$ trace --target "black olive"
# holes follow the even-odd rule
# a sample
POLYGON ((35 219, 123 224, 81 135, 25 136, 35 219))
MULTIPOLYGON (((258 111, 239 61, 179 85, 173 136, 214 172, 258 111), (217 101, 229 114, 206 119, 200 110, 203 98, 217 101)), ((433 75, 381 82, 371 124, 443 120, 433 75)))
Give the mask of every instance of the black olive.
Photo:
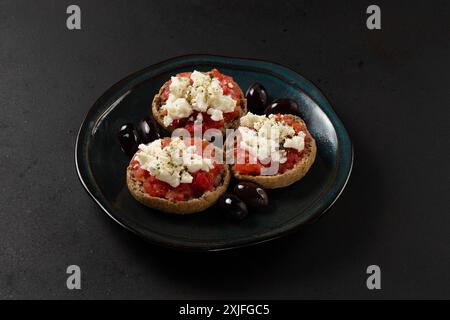
POLYGON ((241 181, 236 184, 234 190, 234 194, 244 201, 249 207, 258 208, 266 207, 269 201, 268 196, 265 190, 258 185, 254 183, 245 181, 241 181))
POLYGON ((240 221, 244 219, 248 214, 248 210, 246 204, 240 199, 236 196, 232 194, 225 194, 220 198, 219 203, 219 207, 222 212, 234 220, 240 221))
POLYGON ((252 112, 253 113, 259 114, 263 113, 266 107, 267 103, 267 92, 265 88, 260 84, 259 83, 255 83, 249 87, 246 93, 246 95, 248 110, 252 112))
POLYGON ((127 154, 130 157, 132 157, 138 149, 139 143, 139 138, 137 132, 134 128, 133 124, 129 123, 128 124, 122 125, 118 133, 118 139, 123 152, 127 154))
POLYGON ((282 114, 290 114, 300 116, 299 106, 298 105, 294 100, 286 98, 282 98, 284 99, 278 99, 274 101, 266 108, 265 113, 266 115, 279 113, 282 114))
POLYGON ((147 116, 137 124, 137 132, 139 136, 140 140, 140 142, 146 144, 151 142, 160 138, 160 134, 158 126, 153 119, 147 116))

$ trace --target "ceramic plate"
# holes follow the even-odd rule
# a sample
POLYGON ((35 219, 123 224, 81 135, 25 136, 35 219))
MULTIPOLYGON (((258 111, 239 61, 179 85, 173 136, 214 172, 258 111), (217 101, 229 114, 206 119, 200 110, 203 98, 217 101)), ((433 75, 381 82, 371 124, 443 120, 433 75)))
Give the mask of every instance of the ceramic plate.
POLYGON ((207 55, 190 55, 171 59, 136 72, 115 84, 98 99, 89 111, 79 131, 75 148, 75 159, 78 176, 88 193, 104 212, 122 226, 150 242, 172 248, 201 251, 230 249, 260 243, 282 236, 319 217, 336 201, 345 186, 351 171, 353 159, 353 149, 347 132, 323 94, 310 82, 295 72, 280 65, 264 61, 207 55), (179 216, 160 212, 143 206, 132 198, 126 186, 125 173, 129 160, 121 150, 117 140, 117 132, 121 125, 130 122, 136 123, 150 113, 151 100, 162 85, 171 75, 191 70, 207 71, 214 67, 225 74, 231 75, 244 91, 254 82, 261 82, 268 89, 270 99, 288 97, 297 101, 303 118, 317 143, 318 151, 317 158, 306 177, 288 188, 269 191, 270 204, 268 209, 261 212, 251 212, 245 220, 239 223, 232 223, 213 208, 198 214, 179 216))

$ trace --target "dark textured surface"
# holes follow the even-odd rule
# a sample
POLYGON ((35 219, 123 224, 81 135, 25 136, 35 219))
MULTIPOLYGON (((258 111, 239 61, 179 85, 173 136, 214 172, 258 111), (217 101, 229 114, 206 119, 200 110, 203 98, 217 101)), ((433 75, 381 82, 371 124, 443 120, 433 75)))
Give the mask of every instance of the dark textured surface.
POLYGON ((450 298, 450 222, 448 194, 449 186, 449 54, 448 21, 449 5, 445 0, 413 5, 408 1, 376 1, 382 8, 382 31, 368 31, 365 27, 365 8, 371 3, 364 1, 341 2, 307 1, 268 5, 261 1, 221 3, 214 6, 212 1, 128 1, 76 1, 82 8, 82 31, 70 32, 65 27, 67 1, 0 1, 0 174, 2 178, 0 197, 0 298, 450 298), (356 155, 354 171, 347 189, 326 217, 293 236, 253 248, 217 254, 189 254, 167 251, 146 244, 117 226, 96 207, 79 184, 74 167, 73 148, 77 130, 90 105, 111 85, 131 72, 172 56, 194 52, 261 58, 285 64, 316 83, 329 98, 354 140, 356 155), (382 268, 382 290, 374 292, 365 288, 365 268, 372 263, 382 268), (65 269, 71 263, 82 268, 82 291, 67 291, 65 269))

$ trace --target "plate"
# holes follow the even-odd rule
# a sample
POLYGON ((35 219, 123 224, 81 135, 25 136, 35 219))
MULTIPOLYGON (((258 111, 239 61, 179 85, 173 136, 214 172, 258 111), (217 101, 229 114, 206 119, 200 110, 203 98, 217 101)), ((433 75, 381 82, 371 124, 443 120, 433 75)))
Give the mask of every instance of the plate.
POLYGON ((189 55, 175 58, 150 66, 129 76, 115 84, 98 99, 87 114, 78 133, 75 149, 75 162, 79 178, 86 191, 104 212, 122 226, 146 240, 159 245, 183 250, 208 251, 229 249, 256 244, 283 236, 320 217, 327 211, 340 195, 350 176, 353 160, 353 148, 345 128, 320 90, 302 76, 283 66, 265 61, 208 55, 189 55), (125 173, 129 160, 121 150, 116 138, 119 127, 128 122, 136 123, 150 113, 152 99, 162 85, 171 75, 191 70, 207 71, 215 67, 225 74, 231 75, 244 91, 254 82, 261 82, 268 91, 270 99, 286 97, 296 100, 300 107, 300 112, 317 144, 318 150, 316 161, 303 179, 289 187, 269 192, 269 209, 259 212, 251 212, 247 218, 239 223, 234 223, 225 218, 213 207, 201 213, 183 216, 167 214, 145 207, 133 199, 126 186, 125 173))

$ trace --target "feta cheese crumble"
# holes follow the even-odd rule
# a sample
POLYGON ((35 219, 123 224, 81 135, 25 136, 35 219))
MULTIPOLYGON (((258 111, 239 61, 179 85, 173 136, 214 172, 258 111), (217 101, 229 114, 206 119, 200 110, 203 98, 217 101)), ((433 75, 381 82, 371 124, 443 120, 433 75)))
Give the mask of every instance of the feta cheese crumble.
POLYGON ((187 146, 179 137, 172 138, 169 145, 162 147, 161 140, 156 140, 146 145, 144 144, 139 145, 139 151, 136 153, 135 160, 139 162, 141 168, 147 170, 153 176, 159 180, 168 183, 171 187, 176 187, 183 183, 192 183, 193 179, 191 174, 201 170, 208 171, 214 167, 213 161, 208 158, 204 158, 199 154, 195 145, 187 146))
POLYGON ((224 95, 220 82, 217 78, 212 77, 208 74, 197 71, 193 71, 190 77, 171 77, 170 92, 167 100, 161 109, 168 112, 164 117, 163 121, 165 126, 170 126, 174 120, 179 119, 188 118, 194 111, 201 112, 207 112, 213 121, 218 121, 223 120, 223 113, 233 112, 236 106, 236 101, 229 95, 224 95))
POLYGON ((255 156, 262 162, 266 162, 270 160, 285 163, 287 160, 286 148, 291 148, 301 152, 304 148, 305 133, 301 131, 296 134, 293 128, 283 121, 277 121, 274 114, 268 116, 262 115, 257 115, 249 112, 240 119, 240 127, 238 128, 240 139, 239 147, 244 150, 248 150, 251 155, 255 156))

